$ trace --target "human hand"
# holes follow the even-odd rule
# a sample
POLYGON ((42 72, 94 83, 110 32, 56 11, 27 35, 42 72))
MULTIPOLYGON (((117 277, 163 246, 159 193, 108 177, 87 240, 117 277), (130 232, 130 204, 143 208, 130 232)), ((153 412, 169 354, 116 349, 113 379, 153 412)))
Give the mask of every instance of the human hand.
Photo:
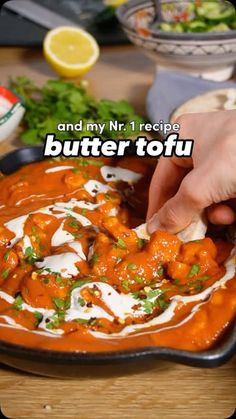
POLYGON ((194 139, 193 153, 191 158, 181 158, 174 156, 170 158, 162 157, 158 163, 151 182, 149 193, 149 204, 147 216, 149 234, 158 229, 168 230, 173 233, 177 233, 189 225, 193 219, 200 215, 203 210, 207 209, 208 219, 215 224, 230 224, 235 221, 236 195, 236 110, 207 113, 189 114, 181 116, 176 122, 180 124, 180 139, 194 139))

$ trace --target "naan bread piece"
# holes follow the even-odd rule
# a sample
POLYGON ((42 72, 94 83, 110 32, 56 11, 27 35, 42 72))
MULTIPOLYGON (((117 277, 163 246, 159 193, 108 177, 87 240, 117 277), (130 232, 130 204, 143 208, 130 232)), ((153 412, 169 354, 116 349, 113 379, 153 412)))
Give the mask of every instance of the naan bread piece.
POLYGON ((147 224, 145 223, 143 224, 142 224, 133 229, 137 234, 137 236, 141 239, 149 240, 150 238, 150 236, 147 230, 147 224))
POLYGON ((211 91, 207 93, 197 96, 185 102, 179 107, 175 110, 171 116, 171 123, 174 123, 178 117, 184 114, 189 113, 213 112, 215 111, 236 109, 236 89, 232 88, 228 89, 222 89, 211 91))
MULTIPOLYGON (((187 242, 195 240, 199 240, 204 238, 207 230, 207 224, 206 219, 204 215, 200 215, 202 216, 198 217, 194 220, 193 220, 191 224, 183 230, 177 234, 177 237, 183 242, 187 242)), ((150 238, 150 236, 147 230, 147 223, 140 225, 133 230, 136 231, 136 232, 139 238, 147 240, 151 239, 150 238)))
POLYGON ((186 242, 203 239, 205 237, 207 229, 207 224, 206 219, 204 215, 203 215, 199 217, 198 217, 194 220, 193 220, 189 226, 188 226, 183 230, 177 234, 177 236, 181 241, 186 242))

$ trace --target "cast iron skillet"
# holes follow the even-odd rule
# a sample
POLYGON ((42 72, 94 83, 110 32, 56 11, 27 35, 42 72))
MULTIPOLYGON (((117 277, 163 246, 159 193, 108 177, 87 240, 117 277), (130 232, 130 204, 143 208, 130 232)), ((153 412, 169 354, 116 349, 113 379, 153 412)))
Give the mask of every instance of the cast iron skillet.
MULTIPOLYGON (((236 322, 225 334, 220 343, 215 347, 208 351, 198 352, 185 351, 166 347, 146 347, 137 349, 111 352, 101 352, 85 353, 67 352, 28 348, 18 345, 0 341, 0 362, 26 371, 49 376, 75 377, 92 374, 102 376, 113 373, 114 374, 130 373, 153 367, 155 360, 161 359, 185 364, 197 367, 216 367, 221 365, 228 361, 236 352, 236 322)), ((43 160, 43 147, 26 147, 12 152, 4 156, 0 160, 0 170, 5 174, 10 174, 25 164, 43 160)))

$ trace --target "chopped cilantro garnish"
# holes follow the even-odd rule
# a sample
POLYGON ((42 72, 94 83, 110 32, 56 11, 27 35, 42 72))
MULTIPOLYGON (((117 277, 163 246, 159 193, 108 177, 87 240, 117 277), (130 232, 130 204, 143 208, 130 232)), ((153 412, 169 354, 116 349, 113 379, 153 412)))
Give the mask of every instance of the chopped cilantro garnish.
POLYGON ((148 300, 145 300, 143 306, 144 311, 148 314, 152 313, 154 307, 154 303, 148 300))
POLYGON ((80 224, 79 224, 78 220, 74 217, 70 215, 68 217, 69 221, 68 225, 73 228, 78 228, 80 224))
POLYGON ((152 290, 148 291, 147 296, 148 299, 152 299, 156 297, 161 295, 163 292, 161 289, 156 289, 158 290, 152 290))
POLYGON ((43 281, 44 284, 49 284, 49 279, 48 278, 44 278, 43 281))
POLYGON ((87 213, 87 210, 88 209, 84 208, 81 210, 81 213, 84 217, 87 213))
POLYGON ((99 279, 103 282, 108 282, 108 277, 106 276, 100 276, 100 278, 99 279))
POLYGON ((8 262, 10 253, 10 250, 7 250, 4 255, 4 257, 3 255, 4 261, 8 262))
POLYGON ((188 278, 191 278, 199 273, 200 269, 200 266, 197 264, 193 264, 188 274, 188 278))
POLYGON ((63 284, 63 279, 60 274, 57 274, 55 280, 58 285, 59 285, 63 284))
POLYGON ((138 245, 139 249, 142 249, 143 248, 145 244, 145 240, 141 238, 138 238, 138 245))
POLYGON ((157 271, 157 275, 161 277, 162 276, 164 275, 164 267, 162 266, 161 265, 157 271))
POLYGON ((122 238, 118 238, 116 245, 118 248, 122 249, 126 249, 127 247, 125 242, 122 238))
POLYGON ((130 291, 129 285, 129 281, 127 280, 123 280, 122 282, 122 286, 126 291, 130 291))
POLYGON ((72 291, 77 288, 79 288, 86 284, 88 281, 89 280, 85 281, 87 280, 79 280, 77 281, 72 285, 71 290, 72 291))
POLYGON ((34 315, 35 317, 38 322, 41 322, 43 318, 43 316, 40 312, 36 311, 35 310, 34 315))
POLYGON ((169 303, 165 300, 164 296, 160 296, 157 300, 157 305, 159 305, 160 309, 163 311, 167 309, 169 305, 169 303))
POLYGON ((84 237, 84 233, 77 233, 77 238, 79 239, 83 237, 84 237))
POLYGON ((22 295, 18 295, 15 299, 14 304, 13 303, 14 308, 18 311, 22 310, 23 300, 21 296, 22 295))
POLYGON ((80 324, 86 324, 90 321, 89 320, 80 318, 76 318, 78 319, 75 319, 75 323, 76 322, 80 324))
POLYGON ((90 261, 92 266, 93 266, 98 262, 99 258, 99 256, 95 253, 94 253, 91 258, 90 261))
POLYGON ((33 248, 29 246, 25 250, 25 256, 28 263, 33 264, 34 264, 34 263, 38 258, 38 257, 33 248))
POLYGON ((175 279, 173 282, 174 285, 179 285, 180 283, 180 279, 175 279))
POLYGON ((40 238, 37 231, 37 228, 34 224, 31 228, 31 231, 34 238, 35 242, 39 243, 40 242, 40 238))
POLYGON ((203 277, 196 279, 196 280, 189 283, 188 286, 190 289, 194 289, 194 290, 199 292, 203 290, 204 289, 203 282, 209 279, 209 276, 203 276, 203 277))
POLYGON ((134 263, 130 263, 127 265, 127 269, 131 270, 135 270, 137 267, 138 266, 134 263))
POLYGON ((134 278, 135 282, 139 283, 143 283, 144 282, 144 278, 139 276, 135 276, 134 278))
POLYGON ((169 304, 165 299, 163 295, 161 295, 153 301, 151 301, 148 299, 144 301, 143 307, 144 311, 148 314, 153 313, 151 312, 155 309, 154 308, 159 306, 159 307, 163 312, 167 307, 168 309, 169 304))
POLYGON ((202 277, 197 278, 199 279, 197 280, 204 281, 205 281, 209 279, 209 277, 210 276, 206 275, 202 277))
POLYGON ((111 194, 108 190, 104 195, 105 195, 106 200, 111 200, 112 198, 111 194))
POLYGON ((85 166, 84 167, 91 165, 89 166, 96 166, 100 167, 104 165, 104 162, 100 160, 94 159, 95 160, 89 159, 79 157, 75 159, 76 163, 81 166, 85 166))
POLYGON ((54 298, 53 297, 53 302, 56 307, 56 308, 61 309, 63 309, 65 304, 64 302, 65 301, 60 298, 56 298, 58 297, 54 298))
POLYGON ((57 313, 52 316, 52 317, 46 320, 46 327, 48 329, 53 329, 59 327, 61 320, 62 322, 65 318, 65 313, 62 311, 58 311, 57 313), (48 323, 47 321, 48 320, 48 323))
POLYGON ((132 293, 132 295, 135 299, 139 299, 140 297, 140 291, 136 291, 132 293))
POLYGON ((88 322, 90 326, 94 326, 98 324, 98 322, 97 318, 90 318, 89 322, 88 322))
POLYGON ((37 233, 37 229, 35 225, 34 224, 31 228, 32 235, 33 233, 34 235, 37 233))
POLYGON ((78 304, 82 307, 86 305, 84 304, 86 304, 84 299, 80 297, 78 299, 78 304))
POLYGON ((8 268, 4 269, 1 273, 1 277, 4 279, 5 279, 9 276, 10 270, 10 268, 8 268))

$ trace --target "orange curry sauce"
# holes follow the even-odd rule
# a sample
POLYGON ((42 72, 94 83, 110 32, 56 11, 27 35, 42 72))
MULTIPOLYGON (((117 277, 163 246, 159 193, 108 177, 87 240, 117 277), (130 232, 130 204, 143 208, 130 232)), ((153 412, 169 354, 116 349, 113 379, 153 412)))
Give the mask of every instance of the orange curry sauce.
POLYGON ((25 166, 10 176, 3 176, 0 180, 0 339, 30 347, 71 351, 111 351, 157 345, 199 351, 212 347, 235 318, 236 310, 236 285, 234 256, 229 260, 233 245, 225 242, 214 242, 209 238, 183 244, 176 236, 160 231, 155 232, 148 241, 138 237, 134 228, 144 221, 152 168, 147 161, 131 157, 122 159, 85 159, 49 160, 25 166))

